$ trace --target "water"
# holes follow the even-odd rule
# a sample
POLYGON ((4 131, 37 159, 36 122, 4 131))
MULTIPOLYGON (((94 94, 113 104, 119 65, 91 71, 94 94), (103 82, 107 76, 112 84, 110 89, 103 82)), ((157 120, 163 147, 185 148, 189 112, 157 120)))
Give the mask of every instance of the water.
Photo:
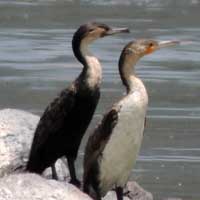
MULTIPOLYGON (((48 0, 28 1, 0 0, 0 44, 1 48, 0 59, 0 108, 14 108, 23 109, 40 115, 46 106, 62 88, 66 87, 80 72, 81 66, 75 59, 71 50, 71 39, 74 31, 81 24, 87 21, 95 20, 119 27, 124 27, 128 26, 131 30, 131 34, 107 38, 97 41, 92 47, 93 52, 101 59, 104 76, 101 99, 93 121, 88 131, 91 131, 104 112, 116 101, 121 97, 124 91, 120 81, 117 69, 117 64, 121 49, 126 43, 135 38, 151 37, 157 39, 175 39, 193 42, 189 44, 161 50, 144 58, 136 65, 137 73, 145 82, 149 95, 149 106, 144 140, 138 161, 132 174, 131 178, 136 180, 146 189, 150 191, 155 195, 155 199, 162 199, 166 197, 178 197, 189 200, 196 200, 200 198, 200 175, 199 171, 200 161, 200 109, 199 105, 200 93, 200 31, 199 18, 200 0, 178 0, 174 1, 154 0, 124 0, 97 1, 87 0, 80 1, 48 0)), ((79 176, 82 172, 81 163, 86 136, 83 142, 78 162, 79 176)))

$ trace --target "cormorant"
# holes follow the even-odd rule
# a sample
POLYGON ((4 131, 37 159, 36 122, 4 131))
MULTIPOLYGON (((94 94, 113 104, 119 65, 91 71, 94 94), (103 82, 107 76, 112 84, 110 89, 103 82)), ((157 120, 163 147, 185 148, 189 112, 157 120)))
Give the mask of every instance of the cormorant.
POLYGON ((119 71, 122 82, 126 89, 127 93, 120 101, 113 105, 111 109, 103 118, 101 122, 90 136, 87 143, 85 151, 84 162, 83 191, 87 193, 96 200, 100 200, 107 192, 115 187, 118 200, 123 200, 123 189, 128 180, 131 171, 134 165, 142 142, 145 119, 148 102, 148 95, 145 87, 141 79, 135 74, 134 66, 139 59, 145 55, 149 54, 161 48, 171 46, 179 43, 175 41, 168 41, 158 42, 154 40, 145 39, 143 40, 138 40, 130 42, 124 47, 119 60, 119 71))
POLYGON ((67 158, 69 170, 71 178, 70 182, 75 185, 79 186, 80 183, 76 176, 74 164, 80 144, 82 138, 92 118, 100 96, 100 85, 102 77, 102 70, 98 59, 89 51, 88 46, 94 41, 105 36, 113 35, 118 33, 130 31, 127 28, 113 29, 104 24, 94 22, 81 25, 73 36, 72 45, 74 55, 83 66, 83 70, 75 81, 70 84, 68 88, 64 89, 60 94, 45 110, 37 126, 33 140, 28 162, 27 165, 26 170, 30 172, 41 174, 47 167, 52 166, 52 175, 57 180, 57 176, 54 164, 58 158, 64 156, 67 158))

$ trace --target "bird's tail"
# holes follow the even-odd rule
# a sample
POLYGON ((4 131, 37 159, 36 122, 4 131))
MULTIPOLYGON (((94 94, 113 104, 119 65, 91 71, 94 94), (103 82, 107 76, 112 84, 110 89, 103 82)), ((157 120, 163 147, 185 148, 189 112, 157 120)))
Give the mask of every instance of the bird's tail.
POLYGON ((25 171, 32 172, 32 173, 43 174, 41 173, 45 170, 46 166, 45 163, 41 162, 40 159, 31 157, 30 156, 26 166, 25 171))

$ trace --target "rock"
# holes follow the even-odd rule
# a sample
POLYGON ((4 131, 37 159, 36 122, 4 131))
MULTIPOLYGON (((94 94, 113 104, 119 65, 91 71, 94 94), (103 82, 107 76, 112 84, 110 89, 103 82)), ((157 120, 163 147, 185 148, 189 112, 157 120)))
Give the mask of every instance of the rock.
MULTIPOLYGON (((19 172, 23 171, 28 159, 28 157, 34 132, 40 117, 24 111, 12 109, 4 109, 0 111, 0 177, 15 172, 19 172)), ((58 172, 59 180, 66 180, 69 174, 67 169, 64 163, 59 159, 56 164, 56 168, 58 172)), ((47 169, 44 173, 46 177, 51 177, 51 170, 47 169)))
MULTIPOLYGON (((67 160, 65 158, 61 158, 60 160, 59 158, 55 164, 58 177, 58 180, 61 181, 69 181, 70 179, 69 171, 67 166, 69 166, 65 163, 67 163, 67 160)), ((42 176, 49 179, 52 179, 52 173, 51 168, 47 168, 44 172, 42 176)))
POLYGON ((1 177, 6 174, 8 174, 14 171, 15 169, 23 167, 26 163, 30 147, 34 131, 37 123, 38 123, 39 117, 35 115, 22 111, 11 109, 5 109, 0 111, 0 177, 1 177))
POLYGON ((92 200, 89 196, 85 194, 78 189, 72 185, 67 183, 63 183, 53 180, 48 180, 36 174, 25 173, 23 174, 15 174, 7 176, 4 177, 0 179, 0 200, 92 200))
MULTIPOLYGON (((151 193, 146 191, 135 182, 133 181, 129 181, 131 182, 128 182, 126 187, 124 191, 125 194, 124 199, 125 200, 153 200, 153 197, 151 193)), ((116 200, 116 193, 114 191, 110 191, 103 199, 104 200, 116 200)))
MULTIPOLYGON (((74 200, 78 199, 82 200, 86 199, 91 200, 87 195, 83 195, 83 193, 69 184, 52 180, 45 179, 40 176, 32 174, 26 173, 22 174, 21 172, 23 172, 27 162, 32 140, 35 129, 39 120, 39 116, 34 115, 30 113, 24 111, 12 109, 5 109, 0 111, 0 178, 0 188, 0 200, 23 200, 27 199, 31 200, 35 199, 40 200, 61 200, 74 200), (7 176, 5 176, 14 172, 20 173, 7 176)), ((151 200, 153 199, 152 195, 141 188, 137 183, 133 182, 128 182, 126 190, 127 195, 123 200, 151 200)), ((64 158, 57 160, 56 167, 60 181, 64 181, 68 180, 69 176, 68 170, 65 163, 64 158)), ((114 191, 110 191, 103 199, 106 200, 116 200, 116 195, 114 191)), ((43 175, 47 178, 51 178, 51 171, 48 167, 45 171, 43 175)))
POLYGON ((134 181, 130 181, 130 183, 129 181, 126 187, 126 192, 128 197, 132 200, 153 200, 153 197, 151 193, 145 190, 135 182, 134 181))
MULTIPOLYGON (((0 179, 0 200, 45 200, 92 200, 91 198, 72 185, 67 183, 55 181, 56 180, 49 180, 35 174, 25 173, 21 174, 13 174, 8 176, 4 176, 4 177, 0 179)), ((153 199, 151 194, 143 190, 137 183, 133 182, 129 182, 128 185, 129 192, 132 196, 128 197, 124 197, 124 200, 151 200, 153 199)), ((109 192, 103 200, 116 200, 116 196, 115 192, 109 192)))

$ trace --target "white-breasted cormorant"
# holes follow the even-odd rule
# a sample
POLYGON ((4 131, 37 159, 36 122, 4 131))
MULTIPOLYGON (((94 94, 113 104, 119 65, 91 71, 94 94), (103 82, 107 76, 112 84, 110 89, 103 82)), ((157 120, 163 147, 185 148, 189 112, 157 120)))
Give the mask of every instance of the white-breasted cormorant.
POLYGON ((80 144, 82 138, 92 118, 100 96, 100 85, 102 77, 102 70, 98 59, 89 51, 88 46, 94 41, 105 36, 113 35, 117 33, 128 32, 128 28, 113 29, 104 24, 94 22, 82 25, 75 33, 73 37, 72 46, 75 57, 82 63, 83 69, 78 77, 68 88, 64 89, 56 99, 47 107, 42 116, 37 127, 33 140, 28 162, 27 165, 26 170, 30 172, 41 174, 47 167, 51 166, 53 177, 57 178, 54 164, 58 158, 65 156, 67 159, 72 184, 79 185, 80 183, 76 176, 74 164, 80 144))
POLYGON ((167 41, 159 42, 152 40, 145 39, 143 40, 138 40, 128 43, 122 51, 119 61, 119 71, 122 82, 126 88, 127 93, 120 101, 113 105, 110 111, 104 116, 102 121, 89 138, 85 151, 84 162, 83 191, 94 197, 95 200, 100 200, 107 192, 115 187, 118 200, 123 200, 123 188, 127 182, 131 171, 135 162, 142 142, 145 119, 148 102, 148 95, 145 87, 141 79, 136 76, 134 66, 139 59, 145 55, 153 52, 163 47, 171 46, 178 43, 174 41, 167 41))

